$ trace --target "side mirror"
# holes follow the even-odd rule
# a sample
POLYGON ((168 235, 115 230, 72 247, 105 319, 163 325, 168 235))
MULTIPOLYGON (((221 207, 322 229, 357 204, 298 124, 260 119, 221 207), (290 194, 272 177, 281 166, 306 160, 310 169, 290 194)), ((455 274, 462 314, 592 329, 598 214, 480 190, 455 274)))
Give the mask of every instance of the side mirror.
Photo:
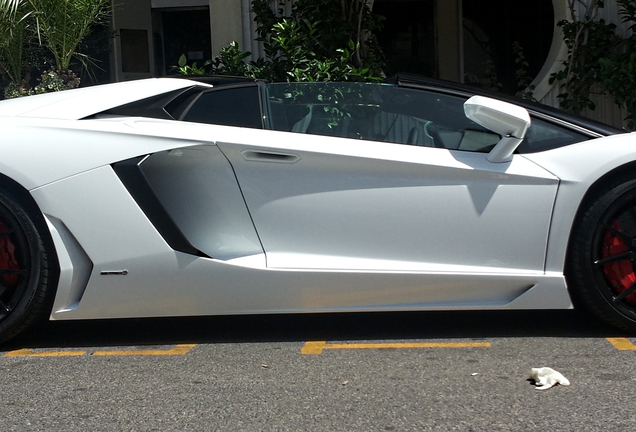
POLYGON ((515 150, 523 140, 527 131, 531 124, 530 116, 527 110, 521 107, 505 102, 481 96, 473 96, 464 103, 464 110, 467 118, 492 131, 504 137, 496 144, 487 157, 488 160, 495 163, 506 162, 510 161, 515 150))

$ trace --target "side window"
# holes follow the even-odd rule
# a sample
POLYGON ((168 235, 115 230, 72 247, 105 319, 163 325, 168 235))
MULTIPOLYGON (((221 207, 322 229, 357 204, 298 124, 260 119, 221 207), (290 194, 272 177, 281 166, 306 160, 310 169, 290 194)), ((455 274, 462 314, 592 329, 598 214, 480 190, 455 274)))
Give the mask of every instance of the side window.
POLYGON ((487 152, 499 141, 501 137, 468 119, 465 115, 463 106, 466 98, 458 96, 423 90, 416 90, 400 88, 393 88, 383 96, 382 112, 380 116, 380 125, 385 124, 389 127, 381 127, 386 141, 416 145, 450 149, 454 150, 487 152))
POLYGON ((469 151, 488 151, 500 140, 500 136, 487 130, 465 117, 463 106, 466 98, 422 90, 406 89, 386 84, 356 83, 285 83, 268 85, 267 93, 268 109, 266 127, 271 129, 310 134, 330 136, 469 151))
POLYGON ((202 93, 184 113, 181 120, 185 121, 232 126, 236 126, 261 129, 263 127, 262 120, 259 96, 259 91, 257 86, 251 86, 247 87, 239 87, 215 90, 212 90, 202 93))
POLYGON ((590 139, 588 136, 540 119, 532 116, 531 125, 524 140, 517 149, 517 153, 529 153, 557 148, 590 139))

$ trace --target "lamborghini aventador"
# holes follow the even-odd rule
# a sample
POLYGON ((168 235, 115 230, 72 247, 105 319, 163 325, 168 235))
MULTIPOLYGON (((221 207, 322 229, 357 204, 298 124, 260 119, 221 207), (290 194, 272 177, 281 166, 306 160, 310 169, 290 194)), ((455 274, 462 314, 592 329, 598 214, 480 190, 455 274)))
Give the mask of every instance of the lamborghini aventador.
POLYGON ((182 79, 160 78, 97 86, 0 102, 0 341, 15 337, 44 317, 52 320, 274 313, 487 309, 567 309, 576 304, 616 327, 636 331, 636 136, 527 101, 504 98, 468 87, 402 75, 383 83, 269 83, 258 80, 231 78, 182 79))

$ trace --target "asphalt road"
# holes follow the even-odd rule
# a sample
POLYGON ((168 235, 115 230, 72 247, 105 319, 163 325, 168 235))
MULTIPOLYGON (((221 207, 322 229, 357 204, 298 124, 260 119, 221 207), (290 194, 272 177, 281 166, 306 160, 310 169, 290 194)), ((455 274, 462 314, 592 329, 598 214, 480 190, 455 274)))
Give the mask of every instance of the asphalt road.
POLYGON ((370 314, 201 318, 49 323, 36 335, 11 344, 0 345, 0 431, 6 431, 368 431, 411 431, 434 430, 484 431, 535 430, 565 431, 636 430, 636 340, 583 318, 570 311, 556 312, 493 312, 370 314), (548 366, 562 372, 572 384, 538 391, 528 379, 530 367, 548 366))

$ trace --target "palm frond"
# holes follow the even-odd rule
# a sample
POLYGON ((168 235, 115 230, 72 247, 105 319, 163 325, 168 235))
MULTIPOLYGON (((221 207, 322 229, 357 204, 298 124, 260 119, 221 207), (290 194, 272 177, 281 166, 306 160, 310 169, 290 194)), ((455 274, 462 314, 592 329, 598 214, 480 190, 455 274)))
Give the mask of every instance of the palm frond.
POLYGON ((27 0, 33 9, 36 22, 36 27, 38 34, 54 55, 56 66, 60 70, 68 68, 72 58, 76 53, 77 46, 88 33, 92 25, 98 23, 108 15, 109 0, 27 0))
POLYGON ((0 0, 0 67, 9 77, 12 82, 18 84, 22 81, 22 72, 24 68, 24 61, 23 61, 25 46, 30 31, 28 19, 31 13, 26 0, 0 0))
POLYGON ((8 16, 12 15, 16 13, 21 3, 24 3, 24 0, 0 0, 0 15, 4 16, 8 16))

